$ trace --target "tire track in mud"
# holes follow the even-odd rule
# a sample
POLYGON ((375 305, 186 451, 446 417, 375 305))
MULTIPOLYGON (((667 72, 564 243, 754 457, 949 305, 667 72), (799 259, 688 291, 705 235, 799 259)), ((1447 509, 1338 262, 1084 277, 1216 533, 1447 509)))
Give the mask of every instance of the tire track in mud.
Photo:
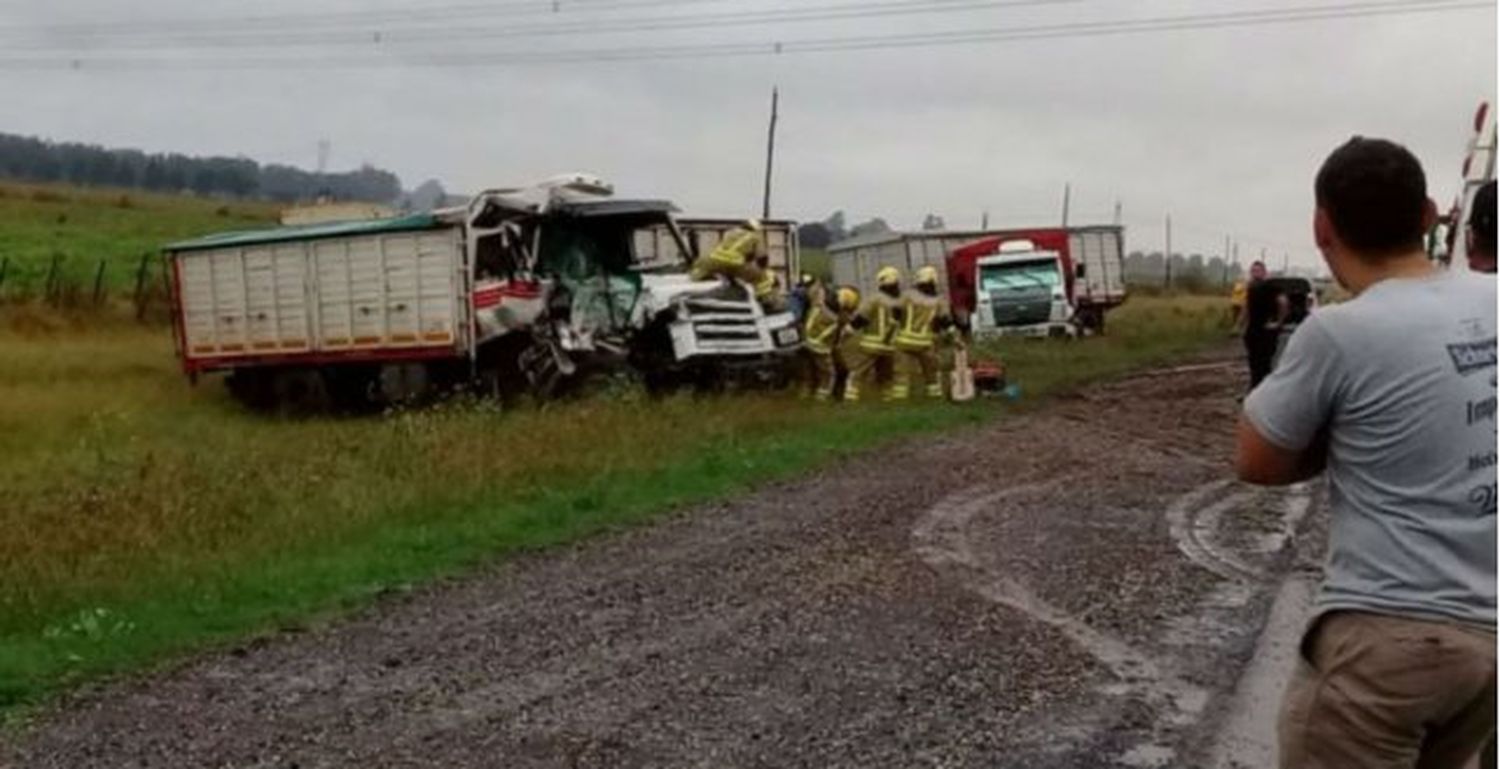
MULTIPOLYGON (((1003 502, 1051 492, 1081 480, 1077 474, 1001 488, 983 485, 957 492, 928 509, 912 528, 913 552, 931 567, 954 578, 964 589, 1048 625, 1102 664, 1117 680, 1097 687, 1100 694, 1114 698, 1137 698, 1153 706, 1165 718, 1155 733, 1124 750, 1116 759, 1126 766, 1163 767, 1182 759, 1183 734, 1200 723, 1214 691, 1190 681, 1170 658, 1170 649, 1154 653, 1090 625, 1087 621, 1046 602, 1017 577, 1008 574, 978 552, 970 529, 977 517, 1003 502)), ((1176 639, 1165 639, 1166 647, 1201 644, 1201 633, 1183 632, 1182 625, 1212 625, 1214 612, 1240 609, 1270 577, 1269 568, 1254 564, 1222 539, 1226 515, 1269 503, 1279 511, 1279 525, 1276 530, 1251 541, 1244 554, 1265 559, 1279 556, 1312 507, 1313 493, 1310 483, 1276 491, 1247 489, 1225 478, 1202 484, 1173 499, 1164 512, 1172 539, 1185 557, 1225 581, 1221 588, 1205 596, 1199 611, 1179 618, 1176 639)), ((1255 765, 1229 756, 1266 756, 1264 720, 1232 716, 1226 733, 1215 738, 1215 766, 1234 767, 1255 765)), ((1254 695, 1264 700, 1262 685, 1254 695)))

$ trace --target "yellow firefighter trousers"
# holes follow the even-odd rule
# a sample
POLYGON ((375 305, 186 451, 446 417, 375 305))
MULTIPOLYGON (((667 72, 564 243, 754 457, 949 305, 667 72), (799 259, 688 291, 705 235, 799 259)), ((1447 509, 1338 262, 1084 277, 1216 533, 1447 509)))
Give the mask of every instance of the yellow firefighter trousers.
MULTIPOLYGON (((846 354, 848 365, 848 375, 843 399, 853 402, 860 399, 862 385, 866 384, 866 380, 873 379, 883 361, 895 364, 895 351, 874 352, 857 345, 852 345, 846 354)), ((899 398, 897 384, 893 379, 893 384, 884 391, 884 400, 895 400, 899 398)))
POLYGON ((914 385, 920 383, 924 388, 925 395, 930 398, 942 398, 944 393, 941 377, 942 369, 939 355, 933 347, 929 346, 924 348, 898 348, 896 363, 896 379, 892 389, 894 393, 891 399, 902 400, 910 397, 914 385))
POLYGON ((825 353, 814 352, 809 350, 807 355, 811 365, 811 376, 808 389, 804 392, 817 400, 822 401, 830 400, 833 396, 836 382, 837 373, 832 351, 825 353))

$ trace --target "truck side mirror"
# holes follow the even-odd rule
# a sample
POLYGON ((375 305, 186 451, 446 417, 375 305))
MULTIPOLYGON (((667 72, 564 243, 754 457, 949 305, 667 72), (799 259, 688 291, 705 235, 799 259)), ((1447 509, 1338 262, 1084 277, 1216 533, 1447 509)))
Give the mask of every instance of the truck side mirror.
POLYGON ((1081 279, 1086 277, 1086 265, 1083 263, 1079 263, 1075 265, 1075 277, 1081 279))

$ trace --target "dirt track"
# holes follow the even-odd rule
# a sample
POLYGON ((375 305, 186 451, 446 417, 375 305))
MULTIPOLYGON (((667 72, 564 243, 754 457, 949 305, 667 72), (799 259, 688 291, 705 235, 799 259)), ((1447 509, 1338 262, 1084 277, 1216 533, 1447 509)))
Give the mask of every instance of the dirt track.
POLYGON ((772 487, 731 503, 690 510, 649 528, 603 537, 568 550, 514 560, 465 581, 415 591, 334 627, 279 638, 193 662, 158 677, 82 693, 45 716, 21 744, 0 749, 0 761, 22 766, 219 766, 782 767, 959 766, 1046 767, 1195 766, 1205 761, 1229 718, 1230 696, 1290 560, 1289 531, 1317 522, 1317 495, 1307 488, 1279 493, 1247 490, 1225 479, 1240 373, 1237 367, 1211 364, 1142 376, 1089 389, 1030 415, 843 462, 813 478, 772 487))

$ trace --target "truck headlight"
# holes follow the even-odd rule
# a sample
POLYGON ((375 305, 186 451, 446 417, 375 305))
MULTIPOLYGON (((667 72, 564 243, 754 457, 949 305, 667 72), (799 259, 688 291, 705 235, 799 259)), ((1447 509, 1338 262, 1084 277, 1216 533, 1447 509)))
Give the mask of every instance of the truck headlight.
POLYGON ((774 333, 775 340, 778 346, 786 347, 796 345, 800 340, 800 335, 796 326, 789 326, 776 330, 774 333))

